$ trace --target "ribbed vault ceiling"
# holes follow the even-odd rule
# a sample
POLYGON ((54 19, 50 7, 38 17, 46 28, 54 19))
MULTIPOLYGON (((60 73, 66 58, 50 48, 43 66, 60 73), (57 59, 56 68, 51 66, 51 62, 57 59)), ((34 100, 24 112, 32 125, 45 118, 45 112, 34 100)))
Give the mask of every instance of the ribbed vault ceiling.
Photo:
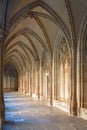
MULTIPOLYGON (((70 17, 72 16, 69 16, 67 5, 68 5, 67 0, 42 0, 44 1, 38 0, 8 0, 7 2, 6 9, 7 13, 5 13, 5 17, 6 23, 5 24, 7 31, 8 29, 8 35, 5 42, 4 47, 4 66, 9 65, 15 66, 15 67, 18 72, 18 73, 23 72, 31 66, 34 62, 35 61, 41 60, 43 58, 43 54, 45 54, 48 59, 52 58, 53 53, 56 42, 60 42, 63 36, 69 42, 68 47, 72 47, 72 43, 70 42, 72 35, 72 31, 73 23, 71 28, 70 21, 70 17), (57 39, 58 41, 55 40, 57 39)), ((70 3, 72 4, 72 8, 73 8, 75 1, 73 1, 73 5, 71 1, 70 3)), ((84 0, 83 5, 84 5, 85 0, 84 0)), ((80 4, 81 4, 81 0, 80 0, 80 4)), ((82 8, 77 8, 80 9, 82 8)))

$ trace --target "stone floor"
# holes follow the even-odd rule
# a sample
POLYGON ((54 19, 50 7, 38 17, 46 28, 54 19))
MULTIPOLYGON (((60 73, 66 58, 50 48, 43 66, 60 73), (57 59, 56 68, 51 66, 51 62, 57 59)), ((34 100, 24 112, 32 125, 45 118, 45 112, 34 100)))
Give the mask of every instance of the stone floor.
POLYGON ((66 113, 62 111, 57 108, 51 106, 47 106, 44 102, 36 101, 32 99, 27 96, 23 95, 19 95, 18 93, 11 92, 13 93, 6 93, 4 94, 5 100, 6 119, 6 123, 3 126, 3 130, 87 130, 87 121, 84 120, 76 117, 72 117, 70 116, 66 113))

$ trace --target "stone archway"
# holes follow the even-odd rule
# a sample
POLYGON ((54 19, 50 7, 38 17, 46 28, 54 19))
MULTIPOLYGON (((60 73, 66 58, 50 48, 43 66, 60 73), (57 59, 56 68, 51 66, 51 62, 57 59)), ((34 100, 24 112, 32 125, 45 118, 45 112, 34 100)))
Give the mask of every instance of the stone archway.
POLYGON ((80 28, 78 41, 77 54, 77 95, 78 115, 80 115, 82 118, 87 119, 87 21, 86 23, 87 19, 87 14, 85 13, 84 12, 84 16, 82 20, 80 28))
POLYGON ((18 74, 16 68, 14 68, 14 66, 10 64, 4 67, 3 83, 3 90, 4 92, 9 91, 17 91, 18 89, 18 74))
POLYGON ((60 42, 58 42, 55 48, 54 55, 54 100, 58 101, 59 107, 64 110, 69 112, 70 110, 70 104, 71 88, 71 69, 70 56, 71 58, 69 51, 69 50, 66 39, 63 36, 62 39, 60 42))

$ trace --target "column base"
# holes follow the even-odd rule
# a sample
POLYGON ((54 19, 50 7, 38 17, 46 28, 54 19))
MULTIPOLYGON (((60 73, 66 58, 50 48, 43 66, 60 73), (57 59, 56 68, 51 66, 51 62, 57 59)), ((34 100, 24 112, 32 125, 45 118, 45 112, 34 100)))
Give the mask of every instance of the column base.
POLYGON ((0 122, 0 130, 2 130, 2 127, 5 122, 5 119, 1 119, 0 122))
POLYGON ((4 103, 1 108, 1 119, 2 125, 5 121, 5 108, 4 103))
POLYGON ((77 103, 75 102, 71 102, 70 105, 70 115, 73 116, 77 116, 77 103))
POLYGON ((53 105, 53 100, 50 100, 50 105, 54 106, 53 105))
POLYGON ((77 107, 77 115, 80 116, 80 107, 77 107))
POLYGON ((41 100, 40 95, 38 95, 38 100, 41 100))

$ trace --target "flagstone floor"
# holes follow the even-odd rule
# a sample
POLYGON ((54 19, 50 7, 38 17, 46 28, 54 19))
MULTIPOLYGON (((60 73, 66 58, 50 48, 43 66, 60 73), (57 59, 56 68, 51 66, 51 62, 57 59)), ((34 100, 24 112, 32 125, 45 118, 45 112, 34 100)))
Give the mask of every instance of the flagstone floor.
POLYGON ((4 94, 5 106, 5 115, 6 121, 4 125, 3 126, 3 130, 87 130, 87 121, 84 120, 80 118, 76 117, 72 117, 68 115, 69 114, 62 111, 57 108, 51 106, 47 106, 44 102, 38 101, 31 98, 29 96, 21 95, 16 92, 9 92, 4 94))

